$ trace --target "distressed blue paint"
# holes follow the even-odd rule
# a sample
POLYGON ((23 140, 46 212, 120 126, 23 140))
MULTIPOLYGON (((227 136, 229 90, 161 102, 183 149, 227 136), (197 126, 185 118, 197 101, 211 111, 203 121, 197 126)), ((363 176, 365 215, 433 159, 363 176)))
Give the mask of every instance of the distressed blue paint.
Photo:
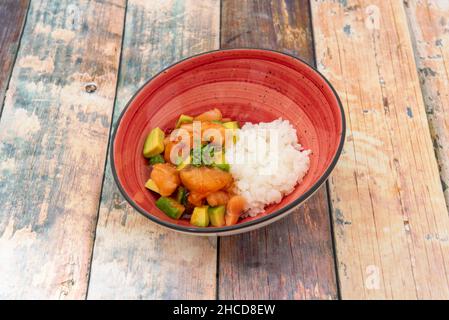
POLYGON ((347 0, 338 0, 338 1, 340 4, 341 5, 344 7, 347 7, 348 3, 347 4, 347 0))
MULTIPOLYGON (((90 279, 88 298, 122 298, 171 299, 180 295, 203 298, 213 298, 215 281, 216 244, 211 244, 208 239, 194 239, 160 228, 137 213, 125 200, 118 189, 112 176, 110 158, 108 158, 105 178, 102 191, 100 213, 90 279), (202 256, 194 261, 186 261, 189 257, 189 250, 200 251, 202 256), (111 279, 104 270, 111 268, 118 276, 111 279), (187 249, 177 251, 179 243, 187 244, 187 249), (201 268, 212 271, 205 275, 201 268), (196 282, 194 278, 202 278, 201 282, 196 282), (128 240, 126 247, 121 243, 128 240), (116 241, 117 237, 125 240, 116 241), (177 252, 174 255, 166 252, 177 252)), ((190 8, 184 0, 175 0, 166 4, 158 1, 150 6, 130 0, 128 4, 120 74, 118 82, 116 102, 114 108, 114 128, 121 112, 135 91, 149 79, 162 69, 190 55, 216 48, 218 32, 213 36, 212 31, 218 31, 219 0, 201 0, 190 2, 190 8), (197 12, 208 12, 207 16, 192 18, 192 7, 197 12)))
POLYGON ((350 36, 352 32, 351 29, 351 25, 347 24, 346 24, 343 29, 344 33, 349 36, 350 36))
POLYGON ((0 172, 0 200, 2 204, 0 211, 0 234, 2 245, 12 248, 8 267, 2 267, 0 298, 58 298, 63 297, 84 298, 97 211, 98 195, 101 185, 110 119, 113 107, 113 89, 118 66, 117 51, 109 56, 104 54, 103 46, 120 47, 121 36, 108 30, 112 12, 120 22, 120 9, 111 3, 89 2, 77 0, 51 1, 37 0, 31 3, 16 63, 11 78, 8 94, 0 123, 0 163, 9 165, 0 172), (70 7, 76 9, 88 23, 94 24, 91 33, 84 32, 77 26, 78 20, 66 24, 66 9, 70 7), (103 90, 90 100, 85 97, 80 77, 97 78, 103 90), (67 27, 76 29, 74 40, 62 40, 51 34, 54 30, 67 31, 67 27), (57 270, 56 274, 45 271, 45 265, 50 270, 57 270))
POLYGON ((411 108, 409 107, 406 108, 407 115, 409 118, 413 118, 413 112, 411 108))
POLYGON ((336 208, 335 209, 335 220, 336 224, 341 226, 350 225, 353 223, 350 221, 345 220, 344 214, 343 213, 340 209, 336 208))

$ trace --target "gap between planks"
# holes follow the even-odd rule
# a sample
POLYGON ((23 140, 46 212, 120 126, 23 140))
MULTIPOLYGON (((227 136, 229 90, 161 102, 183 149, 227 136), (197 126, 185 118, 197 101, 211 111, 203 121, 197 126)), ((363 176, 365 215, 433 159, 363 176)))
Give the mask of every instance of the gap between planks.
POLYGON ((2 114, 4 102, 5 94, 8 88, 12 71, 19 49, 24 27, 29 8, 29 0, 6 0, 0 4, 0 21, 2 21, 2 25, 3 31, 0 35, 0 119, 2 114))
POLYGON ((445 195, 446 204, 449 209, 449 110, 449 2, 444 6, 444 2, 431 0, 425 2, 413 0, 404 1, 404 5, 406 9, 413 47, 426 109, 426 113, 429 121, 431 135, 438 163, 443 191, 445 195))
MULTIPOLYGON (((96 239, 98 223, 100 210, 101 202, 105 181, 107 165, 109 156, 109 152, 111 139, 114 128, 113 127, 113 120, 110 124, 109 135, 109 139, 107 145, 105 160, 104 165, 104 173, 100 191, 100 196, 98 200, 98 207, 95 224, 93 238, 93 242, 90 260, 89 267, 89 273, 88 275, 86 293, 84 298, 86 301, 88 297, 91 274, 92 262, 94 254, 94 248, 96 239)), ((126 19, 128 6, 128 0, 125 0, 125 7, 123 23, 122 34, 122 39, 120 47, 119 63, 118 68, 117 78, 120 79, 121 73, 123 53, 123 38, 125 34, 126 23, 126 19)), ((113 106, 115 106, 117 102, 117 94, 119 85, 119 81, 117 81, 116 84, 113 106)), ((112 112, 112 119, 114 119, 114 109, 112 112)))

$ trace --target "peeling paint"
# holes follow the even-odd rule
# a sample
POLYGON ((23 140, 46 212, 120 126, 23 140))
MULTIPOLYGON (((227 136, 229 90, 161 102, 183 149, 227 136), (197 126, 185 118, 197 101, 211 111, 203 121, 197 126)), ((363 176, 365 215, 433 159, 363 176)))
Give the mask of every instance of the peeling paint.
POLYGON ((0 141, 3 143, 13 140, 19 137, 23 138, 28 137, 40 130, 41 126, 39 119, 36 114, 31 114, 26 110, 22 108, 16 108, 12 113, 6 112, 4 113, 2 121, 3 124, 0 128, 0 141))
POLYGON ((345 226, 346 225, 350 225, 353 223, 350 221, 345 220, 344 216, 341 210, 337 208, 335 210, 335 222, 339 225, 345 226))
POLYGON ((419 68, 419 72, 421 73, 426 77, 430 77, 428 76, 435 77, 437 74, 437 72, 436 72, 429 67, 425 67, 423 68, 419 68))
POLYGON ((341 6, 346 7, 347 7, 348 3, 347 4, 347 0, 338 0, 338 2, 339 2, 341 6))
POLYGON ((365 21, 365 27, 369 30, 379 30, 380 28, 380 15, 381 13, 379 7, 375 5, 370 5, 366 7, 365 12, 366 16, 365 21))
POLYGON ((0 168, 1 174, 0 172, 0 177, 5 178, 7 174, 12 172, 15 168, 16 167, 15 162, 13 159, 7 159, 0 162, 0 168))
MULTIPOLYGON (((171 232, 153 223, 132 209, 123 198, 113 180, 110 163, 108 159, 101 201, 89 289, 88 299, 120 297, 125 298, 165 298, 169 299, 180 294, 187 298, 215 297, 216 271, 216 238, 202 239, 171 232), (182 242, 183 246, 173 245, 182 242), (198 276, 202 279, 199 283, 198 276)), ((128 2, 126 31, 123 40, 123 48, 120 77, 117 92, 117 99, 114 110, 115 121, 128 100, 145 80, 167 66, 186 56, 218 47, 219 13, 219 1, 187 0, 175 0, 159 1, 133 0, 128 2), (213 28, 204 28, 205 24, 213 28)), ((102 49, 105 55, 111 54, 116 48, 112 46, 102 49)), ((84 76, 83 82, 98 81, 84 76)), ((98 95, 104 88, 100 88, 90 96, 98 95)))
POLYGON ((59 28, 52 31, 51 36, 56 40, 61 40, 67 42, 68 42, 72 41, 75 37, 76 36, 75 32, 70 30, 59 28))
POLYGON ((60 1, 31 1, 27 19, 6 97, 0 125, 0 175, 14 182, 0 185, 0 197, 3 209, 0 215, 0 260, 6 259, 8 264, 0 264, 0 298, 69 298, 76 299, 85 298, 93 244, 92 236, 96 225, 96 217, 101 186, 118 70, 119 51, 108 57, 102 51, 102 44, 116 42, 115 47, 120 48, 121 36, 116 36, 112 31, 123 26, 124 8, 119 9, 111 2, 90 2, 78 0, 60 1), (83 84, 88 81, 78 80, 83 76, 99 83, 99 90, 93 94, 86 93, 83 84), (76 116, 83 112, 87 122, 80 121, 76 116), (71 41, 78 37, 80 41, 71 41))
POLYGON ((39 73, 51 73, 53 72, 55 67, 54 64, 54 60, 50 57, 46 57, 48 58, 41 59, 36 56, 30 55, 22 58, 18 61, 18 65, 23 68, 30 68, 35 71, 39 73))

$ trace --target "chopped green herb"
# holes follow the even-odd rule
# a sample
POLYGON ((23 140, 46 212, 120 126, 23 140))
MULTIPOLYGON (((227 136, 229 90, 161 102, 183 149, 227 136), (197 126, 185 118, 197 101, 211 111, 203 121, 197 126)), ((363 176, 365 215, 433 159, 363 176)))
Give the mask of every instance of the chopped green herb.
POLYGON ((160 163, 165 163, 164 157, 160 154, 150 157, 149 162, 152 166, 153 165, 160 163))

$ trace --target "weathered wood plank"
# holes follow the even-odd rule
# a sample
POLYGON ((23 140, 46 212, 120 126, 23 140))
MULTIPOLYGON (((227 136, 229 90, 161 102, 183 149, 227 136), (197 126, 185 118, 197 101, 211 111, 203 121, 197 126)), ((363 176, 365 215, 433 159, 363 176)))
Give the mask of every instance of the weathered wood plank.
POLYGON ((93 241, 115 91, 124 16, 124 0, 111 0, 107 2, 77 1, 36 1, 31 3, 18 54, 7 93, 0 128, 0 249, 0 298, 84 298, 86 294, 90 260, 93 246, 93 241), (85 84, 92 81, 96 83, 97 89, 94 93, 86 93, 85 84))
POLYGON ((0 19, 1 23, 0 34, 0 114, 2 109, 6 89, 18 48, 19 44, 20 36, 22 32, 27 11, 29 4, 29 0, 5 0, 0 3, 0 19))
POLYGON ((436 151, 439 168, 447 205, 449 209, 449 93, 449 1, 440 1, 432 0, 424 1, 410 0, 404 2, 409 21, 410 28, 415 52, 415 60, 417 65, 426 107, 426 111, 429 121, 435 151, 436 151))
MULTIPOLYGON (((121 195, 113 180, 109 164, 104 184, 94 252, 88 298, 180 299, 214 298, 216 287, 216 238, 204 238, 182 235, 158 226, 147 219, 131 208, 121 195)), ((193 0, 147 1, 129 0, 117 100, 114 113, 116 119, 134 92, 150 77, 171 64, 183 58, 200 52, 218 48, 220 0, 193 0)))
POLYGON ((349 1, 312 1, 312 11, 318 68, 331 80, 342 98, 347 115, 348 131, 344 153, 330 180, 330 193, 334 210, 333 218, 342 298, 368 299, 375 298, 398 299, 449 298, 449 221, 431 140, 405 13, 402 1, 367 0, 349 1))
MULTIPOLYGON (((219 277, 219 299, 335 299, 337 294, 329 216, 326 191, 324 186, 302 207, 288 217, 266 228, 238 236, 220 238, 219 277)), ((275 49, 297 55, 312 64, 314 60, 308 1, 293 1, 279 0, 273 1, 253 0, 249 1, 225 0, 222 7, 222 17, 221 44, 223 48, 242 47, 258 47, 275 49)))

